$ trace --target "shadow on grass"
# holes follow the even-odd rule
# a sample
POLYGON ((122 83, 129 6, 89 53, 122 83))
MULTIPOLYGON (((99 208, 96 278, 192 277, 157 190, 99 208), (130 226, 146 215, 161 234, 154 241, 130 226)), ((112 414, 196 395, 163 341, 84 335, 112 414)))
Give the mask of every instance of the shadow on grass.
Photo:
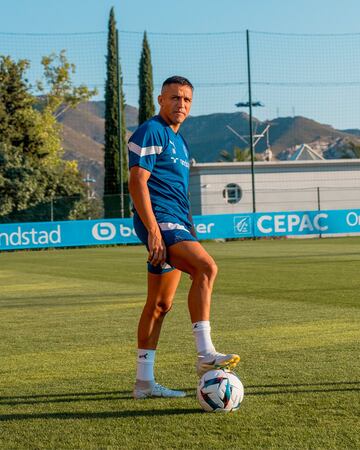
MULTIPOLYGON (((93 392, 70 393, 64 394, 53 394, 18 396, 0 396, 0 406, 5 405, 11 406, 22 405, 41 404, 52 403, 50 404, 59 403, 90 402, 97 401, 133 400, 132 392, 127 390, 125 391, 115 391, 93 392)), ((189 394, 195 392, 193 387, 188 389, 182 389, 189 394)))
MULTIPOLYGON (((45 394, 10 396, 0 396, 0 406, 5 405, 13 406, 27 404, 65 403, 122 400, 133 400, 132 392, 128 390, 120 391, 114 391, 90 392, 84 392, 45 394)), ((360 391, 360 381, 342 381, 340 382, 328 382, 293 384, 275 384, 253 385, 245 385, 245 391, 247 396, 258 395, 293 394, 294 393, 311 393, 334 392, 360 391)), ((180 388, 188 393, 188 395, 195 395, 196 387, 180 388)))
POLYGON ((82 294, 57 294, 40 296, 33 296, 35 297, 28 296, 24 300, 24 296, 14 297, 4 297, 0 298, 0 308, 9 309, 34 308, 46 306, 47 307, 60 307, 82 306, 98 304, 104 305, 116 303, 121 298, 139 298, 138 302, 143 305, 143 300, 144 292, 126 292, 122 293, 117 291, 105 294, 101 293, 89 294, 90 293, 82 294), (87 301, 80 300, 84 298, 87 301), (107 298, 110 300, 102 300, 107 298))
MULTIPOLYGON (((116 411, 92 412, 74 412, 10 414, 0 415, 0 422, 39 419, 57 419, 64 420, 87 419, 98 419, 138 417, 180 415, 204 413, 196 408, 165 408, 163 409, 128 410, 116 411)), ((17 396, 9 397, 11 396, 0 397, 0 406, 10 406, 36 404, 47 404, 103 401, 130 400, 134 405, 131 392, 127 391, 107 391, 103 392, 87 392, 60 394, 17 396)), ((360 381, 345 381, 341 382, 329 382, 294 384, 279 384, 251 385, 245 386, 245 392, 247 397, 263 395, 313 394, 332 392, 347 392, 360 391, 360 381)), ((195 391, 192 386, 191 388, 182 388, 190 395, 195 396, 195 391)), ((152 399, 142 401, 145 407, 151 405, 152 399)), ((137 405, 141 403, 136 402, 137 405)))
POLYGON ((98 419, 112 419, 132 417, 144 417, 165 416, 178 415, 199 414, 203 414, 203 411, 198 408, 187 408, 183 409, 179 408, 164 408, 164 409, 117 411, 91 412, 69 412, 47 413, 8 414, 0 415, 0 422, 42 419, 49 420, 53 419, 60 420, 98 419))
POLYGON ((336 392, 360 391, 360 381, 342 381, 340 382, 324 382, 314 383, 292 384, 279 384, 257 385, 249 385, 245 387, 246 396, 265 395, 296 394, 336 392))

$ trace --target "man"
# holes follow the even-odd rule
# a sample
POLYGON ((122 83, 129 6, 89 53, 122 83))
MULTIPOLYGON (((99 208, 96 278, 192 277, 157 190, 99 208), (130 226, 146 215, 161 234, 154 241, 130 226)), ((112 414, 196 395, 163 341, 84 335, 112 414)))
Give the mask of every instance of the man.
POLYGON ((214 261, 198 241, 191 218, 188 193, 189 171, 189 156, 187 144, 179 133, 180 126, 189 114, 192 101, 193 86, 185 77, 173 76, 164 81, 158 100, 160 107, 159 114, 141 125, 130 138, 128 146, 130 175, 129 188, 134 206, 134 226, 138 237, 148 248, 148 291, 146 303, 142 312, 138 328, 138 348, 137 375, 133 394, 135 399, 150 397, 184 397, 186 392, 172 390, 155 383, 154 372, 155 353, 164 317, 171 307, 182 272, 189 274, 192 282, 188 297, 188 305, 198 354, 197 371, 199 376, 214 368, 234 368, 241 358, 235 354, 223 354, 216 352, 211 340, 209 319, 212 288, 217 272, 217 267, 214 261))

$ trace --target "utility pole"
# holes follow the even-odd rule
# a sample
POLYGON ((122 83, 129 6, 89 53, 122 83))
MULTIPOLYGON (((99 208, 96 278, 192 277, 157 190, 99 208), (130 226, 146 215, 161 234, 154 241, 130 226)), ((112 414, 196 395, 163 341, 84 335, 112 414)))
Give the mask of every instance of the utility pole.
POLYGON ((256 205, 255 182, 255 178, 254 155, 253 131, 252 118, 252 103, 251 80, 250 56, 250 53, 249 30, 246 30, 247 55, 248 82, 248 93, 249 101, 248 100, 249 107, 249 131, 250 143, 251 165, 251 170, 252 192, 252 201, 253 213, 257 212, 256 211, 256 205))
POLYGON ((121 218, 124 218, 124 188, 123 165, 123 159, 122 136, 122 90, 120 84, 120 67, 119 48, 119 44, 118 29, 116 29, 116 59, 117 79, 118 101, 118 130, 119 148, 120 156, 119 154, 120 176, 120 203, 121 207, 120 208, 121 218))

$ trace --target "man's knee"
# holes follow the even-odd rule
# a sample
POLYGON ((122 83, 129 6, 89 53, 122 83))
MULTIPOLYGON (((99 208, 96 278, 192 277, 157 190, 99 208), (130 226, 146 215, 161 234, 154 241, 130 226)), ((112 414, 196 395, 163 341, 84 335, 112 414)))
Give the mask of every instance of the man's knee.
POLYGON ((166 300, 162 300, 156 304, 156 311, 159 316, 165 316, 171 309, 172 305, 172 301, 166 300))
POLYGON ((209 282, 213 282, 214 281, 216 277, 218 272, 218 268, 216 264, 213 260, 209 260, 202 263, 202 264, 195 268, 195 270, 193 276, 199 278, 203 279, 209 282))
POLYGON ((160 299, 147 308, 150 315, 156 318, 164 317, 171 309, 172 305, 172 298, 171 300, 167 299, 160 299))
POLYGON ((208 261, 205 272, 208 278, 212 281, 214 281, 216 277, 218 272, 218 268, 215 262, 213 260, 209 262, 208 261))

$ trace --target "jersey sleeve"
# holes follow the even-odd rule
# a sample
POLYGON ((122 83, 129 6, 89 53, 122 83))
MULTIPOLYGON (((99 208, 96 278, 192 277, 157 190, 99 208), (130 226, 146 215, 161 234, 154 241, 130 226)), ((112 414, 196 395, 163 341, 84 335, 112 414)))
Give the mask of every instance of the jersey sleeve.
POLYGON ((146 124, 136 130, 129 140, 128 145, 129 169, 135 166, 138 166, 152 172, 158 155, 162 153, 164 146, 164 140, 158 130, 151 128, 151 126, 146 124))

